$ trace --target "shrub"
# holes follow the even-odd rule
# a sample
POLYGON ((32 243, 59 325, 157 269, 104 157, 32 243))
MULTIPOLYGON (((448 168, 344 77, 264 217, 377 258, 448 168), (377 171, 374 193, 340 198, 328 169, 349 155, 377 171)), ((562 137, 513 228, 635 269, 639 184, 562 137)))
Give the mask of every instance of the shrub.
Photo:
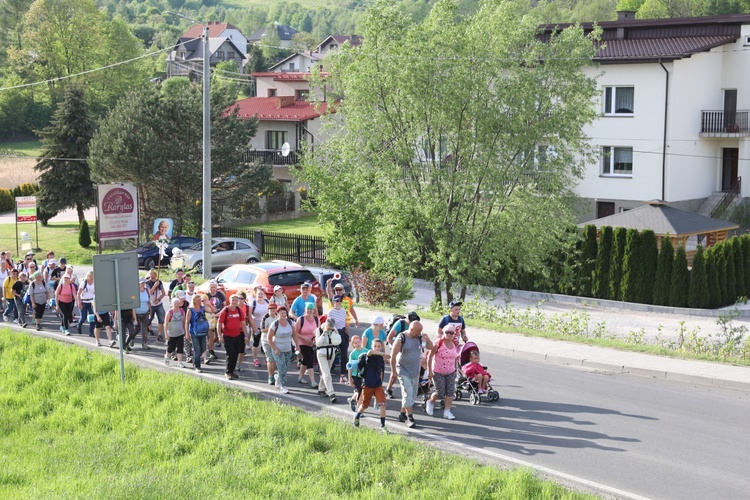
POLYGON ((653 304, 653 291, 657 267, 658 253, 657 240, 653 230, 648 229, 641 232, 641 252, 642 266, 639 275, 639 281, 638 286, 639 294, 639 301, 648 304, 653 304))
POLYGON ((612 227, 608 226, 601 227, 598 248, 596 259, 596 266, 594 276, 594 286, 592 291, 594 296, 598 298, 606 299, 610 298, 610 267, 612 256, 613 232, 612 227))
POLYGON ((726 255, 724 245, 721 243, 713 247, 715 253, 717 273, 719 283, 720 305, 724 305, 728 303, 729 299, 727 292, 726 260, 726 255))
POLYGON ((690 276, 687 265, 687 258, 685 250, 683 246, 679 246, 676 251, 673 264, 671 284, 670 285, 670 305, 674 307, 687 307, 688 291, 690 276))
POLYGON ((716 253, 712 247, 706 250, 704 254, 706 262, 706 270, 708 286, 708 293, 709 295, 708 300, 710 308, 718 308, 721 304, 721 295, 719 289, 719 285, 718 270, 716 266, 716 253))
POLYGON ((626 242, 626 229, 623 227, 616 227, 613 232, 613 239, 610 270, 610 298, 614 300, 620 300, 622 288, 622 267, 624 258, 624 254, 626 242))
POLYGON ((89 248, 92 242, 91 238, 88 224, 85 218, 80 225, 79 234, 79 245, 83 248, 89 248))
POLYGON ((743 258, 744 264, 744 269, 745 275, 744 279, 745 287, 745 291, 744 295, 747 297, 750 297, 750 234, 745 234, 740 238, 743 258))
POLYGON ((698 244, 693 260, 693 265, 690 274, 690 281, 688 297, 688 306, 692 308, 707 308, 709 304, 709 297, 708 284, 706 272, 706 264, 703 247, 698 244))
POLYGON ((594 273, 597 259, 597 245, 596 226, 588 223, 584 228, 584 233, 581 259, 581 296, 592 297, 594 273))
POLYGON ((729 240, 721 243, 723 244, 726 266, 726 276, 727 298, 726 305, 735 303, 738 295, 736 288, 735 262, 733 248, 729 240))
POLYGON ((634 229, 628 229, 626 235, 626 242, 623 261, 623 273, 621 289, 622 289, 622 300, 629 302, 637 302, 640 298, 640 292, 638 288, 641 281, 639 274, 642 268, 641 248, 640 241, 640 235, 638 231, 634 229))
POLYGON ((667 235, 661 238, 661 248, 658 256, 653 294, 653 304, 660 305, 669 305, 669 292, 671 280, 671 276, 674 258, 674 251, 671 240, 667 235))
POLYGON ((735 288, 735 296, 738 297, 746 296, 745 271, 744 260, 742 250, 741 241, 739 237, 734 237, 729 241, 733 251, 735 270, 735 277, 736 281, 735 288))
POLYGON ((19 191, 21 196, 33 196, 38 190, 38 185, 35 185, 31 183, 24 183, 19 186, 19 191))
POLYGON ((13 211, 15 208, 15 201, 12 192, 8 189, 2 188, 4 189, 0 189, 0 212, 4 212, 13 211))
POLYGON ((380 275, 371 270, 363 270, 361 265, 351 270, 355 287, 361 296, 363 300, 371 305, 385 305, 389 307, 396 308, 403 307, 406 301, 413 298, 414 294, 412 290, 413 284, 413 280, 409 278, 397 278, 392 275, 380 275))

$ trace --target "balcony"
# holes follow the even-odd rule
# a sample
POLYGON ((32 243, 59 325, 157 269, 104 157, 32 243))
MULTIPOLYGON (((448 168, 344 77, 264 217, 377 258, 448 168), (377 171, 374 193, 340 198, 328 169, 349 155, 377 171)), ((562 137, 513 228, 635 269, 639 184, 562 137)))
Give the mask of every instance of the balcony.
POLYGON ((736 111, 727 113, 723 111, 702 111, 701 131, 700 137, 750 137, 750 111, 744 110, 736 111))
POLYGON ((286 157, 281 154, 280 150, 250 150, 245 153, 244 160, 248 162, 259 160, 272 165, 297 165, 299 162, 299 156, 297 151, 291 151, 286 157))

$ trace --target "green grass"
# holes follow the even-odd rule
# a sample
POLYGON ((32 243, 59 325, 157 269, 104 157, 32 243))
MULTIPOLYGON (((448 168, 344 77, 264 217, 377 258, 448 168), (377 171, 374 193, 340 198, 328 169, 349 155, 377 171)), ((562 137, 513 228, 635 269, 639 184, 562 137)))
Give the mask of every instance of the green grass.
POLYGON ((396 435, 385 436, 366 428, 356 429, 335 419, 308 414, 301 410, 275 402, 268 402, 238 390, 177 373, 166 373, 126 365, 126 385, 120 385, 117 358, 85 349, 2 329, 0 339, 0 498, 311 498, 535 498, 594 498, 536 479, 528 469, 506 470, 482 465, 396 435))
POLYGON ((317 215, 310 216, 287 220, 253 224, 244 226, 239 226, 243 229, 261 229, 267 231, 298 234, 312 236, 325 236, 324 228, 318 222, 317 215))
MULTIPOLYGON (((38 223, 38 241, 36 241, 36 230, 33 223, 18 224, 19 242, 20 247, 20 232, 27 232, 35 243, 36 247, 41 249, 40 253, 35 258, 40 265, 48 250, 53 250, 58 258, 65 256, 70 264, 92 264, 92 255, 96 254, 96 246, 94 242, 88 249, 82 249, 78 243, 78 224, 74 222, 62 222, 58 223, 51 223, 46 227, 38 223)), ((0 245, 2 249, 12 252, 14 261, 20 260, 16 252, 16 224, 0 224, 0 245)), ((93 226, 94 222, 89 220, 89 226, 93 226)), ((20 251, 23 256, 26 252, 20 251)))
POLYGON ((41 153, 41 141, 35 138, 24 138, 16 140, 0 140, 0 150, 10 150, 10 152, 31 157, 38 157, 41 153))

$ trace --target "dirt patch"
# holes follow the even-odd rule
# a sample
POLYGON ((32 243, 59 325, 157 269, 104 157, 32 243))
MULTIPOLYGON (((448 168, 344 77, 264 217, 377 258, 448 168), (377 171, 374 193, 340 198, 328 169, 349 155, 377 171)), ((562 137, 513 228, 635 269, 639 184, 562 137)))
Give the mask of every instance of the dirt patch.
POLYGON ((4 188, 11 189, 24 183, 36 183, 38 174, 33 169, 37 161, 31 158, 27 159, 11 158, 0 158, 0 188, 4 188))

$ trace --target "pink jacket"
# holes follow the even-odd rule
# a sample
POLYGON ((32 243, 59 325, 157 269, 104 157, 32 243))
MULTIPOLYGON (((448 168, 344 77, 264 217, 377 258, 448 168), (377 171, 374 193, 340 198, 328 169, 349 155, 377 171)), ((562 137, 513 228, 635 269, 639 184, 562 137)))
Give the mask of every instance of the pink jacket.
POLYGON ((469 378, 473 378, 476 374, 491 376, 489 372, 487 372, 481 364, 476 362, 472 362, 465 364, 462 368, 463 373, 469 378))

